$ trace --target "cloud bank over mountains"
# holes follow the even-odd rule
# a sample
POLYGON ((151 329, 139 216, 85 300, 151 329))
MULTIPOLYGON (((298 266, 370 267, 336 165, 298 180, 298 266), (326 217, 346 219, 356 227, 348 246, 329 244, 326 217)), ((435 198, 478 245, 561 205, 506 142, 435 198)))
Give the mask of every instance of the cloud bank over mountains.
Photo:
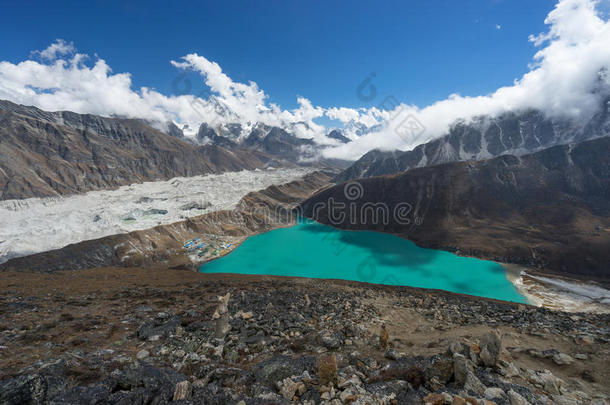
POLYGON ((408 149, 444 134, 452 123, 459 119, 468 120, 480 115, 495 115, 503 112, 533 108, 541 110, 551 116, 566 116, 585 119, 593 114, 610 88, 610 23, 598 10, 599 0, 560 0, 546 18, 547 32, 529 36, 529 40, 539 49, 529 67, 529 71, 511 85, 500 88, 491 94, 468 98, 456 94, 425 107, 397 103, 379 108, 320 107, 303 97, 297 97, 298 108, 288 110, 268 101, 268 95, 254 82, 242 83, 234 81, 224 73, 218 64, 193 52, 172 63, 181 72, 194 71, 200 74, 211 93, 196 95, 187 94, 167 95, 146 87, 134 90, 130 73, 114 73, 105 60, 79 53, 73 43, 59 39, 43 51, 33 51, 29 59, 15 64, 6 61, 0 62, 0 98, 53 111, 64 110, 109 116, 114 115, 147 119, 161 123, 172 121, 195 132, 201 122, 217 124, 239 122, 248 127, 256 122, 283 127, 302 137, 332 145, 323 153, 326 157, 355 159, 372 149, 408 149), (315 121, 324 116, 342 122, 352 142, 335 147, 325 135, 329 130, 315 121), (426 129, 416 137, 409 137, 397 130, 406 117, 413 118, 426 129), (365 127, 370 130, 357 133, 365 127))

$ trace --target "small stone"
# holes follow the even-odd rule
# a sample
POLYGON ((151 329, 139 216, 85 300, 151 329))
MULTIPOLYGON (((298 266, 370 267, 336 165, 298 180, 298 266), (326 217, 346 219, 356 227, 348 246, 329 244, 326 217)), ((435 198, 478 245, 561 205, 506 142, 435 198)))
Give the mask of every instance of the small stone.
POLYGON ((425 404, 438 405, 443 405, 445 402, 445 397, 441 394, 435 393, 431 393, 433 394, 429 394, 423 398, 425 404))
POLYGON ((399 352, 394 349, 390 349, 385 352, 385 357, 390 360, 397 360, 402 357, 404 357, 404 354, 399 352))
POLYGON ((454 341, 449 345, 448 349, 449 353, 454 354, 454 353, 465 354, 467 351, 468 347, 464 344, 463 343, 458 341, 454 341))
POLYGON ((354 394, 352 390, 348 388, 349 389, 347 389, 343 391, 339 394, 339 398, 343 403, 347 403, 347 399, 352 397, 354 394))
POLYGON ((510 405, 530 405, 530 404, 525 398, 515 391, 511 389, 512 390, 509 390, 507 394, 509 398, 509 401, 510 405))
POLYGON ((278 384, 280 387, 280 392, 283 397, 288 400, 292 400, 296 393, 298 388, 298 383, 294 381, 290 378, 285 378, 282 382, 278 384))
POLYGON ((500 388, 494 387, 489 387, 491 388, 487 388, 484 392, 484 398, 488 400, 501 399, 505 396, 505 392, 500 388))
MULTIPOLYGON (((344 402, 346 404, 352 404, 350 403, 355 402, 358 400, 358 396, 354 394, 355 395, 352 395, 345 397, 344 402)), ((391 402, 393 405, 399 403, 395 400, 394 400, 391 402)), ((313 402, 312 405, 314 405, 313 402)))
POLYGON ((198 354, 193 352, 192 352, 188 354, 186 360, 190 362, 195 363, 200 361, 200 358, 198 354))
POLYGON ((350 386, 355 387, 362 385, 362 381, 361 380, 358 376, 354 374, 350 378, 346 380, 341 382, 338 386, 339 388, 343 389, 350 386))
POLYGON ((467 404, 465 399, 462 397, 458 395, 456 395, 453 397, 453 401, 450 403, 453 405, 465 405, 467 404))
POLYGON ((562 353, 556 353, 553 357, 553 361, 558 365, 568 365, 573 363, 574 359, 570 356, 566 354, 562 353))
POLYGON ((321 341, 324 347, 328 349, 335 350, 340 348, 341 346, 341 341, 336 337, 338 336, 327 334, 325 334, 321 336, 321 341))
POLYGON ((573 355, 574 358, 580 360, 588 360, 588 356, 586 354, 578 353, 573 355))
POLYGON ((561 395, 561 388, 564 384, 562 380, 553 375, 549 370, 539 371, 527 370, 527 380, 531 383, 539 387, 541 387, 546 391, 554 395, 561 395))
POLYGON ((479 395, 483 396, 486 388, 476 376, 470 369, 467 373, 464 385, 464 389, 468 391, 472 391, 479 395))
POLYGON ((144 350, 140 350, 137 354, 136 357, 138 360, 142 360, 148 358, 150 354, 148 350, 142 349, 144 350))
POLYGON ((130 357, 122 355, 118 355, 113 358, 113 361, 115 361, 119 363, 126 363, 131 361, 132 360, 130 357))
POLYGON ((437 391, 443 388, 444 388, 444 384, 440 382, 439 378, 435 376, 428 381, 428 384, 431 390, 433 391, 437 391))
POLYGON ((518 376, 520 375, 520 371, 518 367, 512 362, 508 363, 503 364, 503 368, 500 371, 502 375, 508 378, 518 376))
POLYGON ((253 318, 253 312, 251 311, 247 312, 245 312, 241 314, 242 319, 247 320, 253 318))
POLYGON ((190 399, 192 394, 192 386, 190 382, 188 381, 183 381, 178 383, 177 382, 175 389, 173 397, 173 401, 186 400, 190 399))

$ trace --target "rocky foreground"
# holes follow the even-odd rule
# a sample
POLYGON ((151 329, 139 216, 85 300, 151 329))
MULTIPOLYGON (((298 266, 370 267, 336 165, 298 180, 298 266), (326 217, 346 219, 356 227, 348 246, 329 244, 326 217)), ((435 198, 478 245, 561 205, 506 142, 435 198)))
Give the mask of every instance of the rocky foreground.
POLYGON ((52 274, 5 272, 0 284, 0 403, 139 403, 272 404, 294 403, 317 404, 607 404, 610 393, 610 315, 568 314, 527 306, 427 290, 375 286, 351 282, 227 275, 203 275, 191 271, 105 268, 52 274))

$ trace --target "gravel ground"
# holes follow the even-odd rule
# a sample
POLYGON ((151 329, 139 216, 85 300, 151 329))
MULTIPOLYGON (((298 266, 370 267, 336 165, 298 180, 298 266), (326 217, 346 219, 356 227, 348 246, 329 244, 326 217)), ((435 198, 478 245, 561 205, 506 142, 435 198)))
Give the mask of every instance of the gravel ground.
POLYGON ((175 400, 184 403, 229 404, 311 403, 340 404, 480 403, 513 404, 608 404, 610 372, 607 367, 610 350, 610 315, 561 313, 544 309, 429 290, 376 286, 351 282, 255 276, 204 275, 188 271, 104 268, 52 274, 5 272, 0 285, 0 403, 163 403, 175 400))

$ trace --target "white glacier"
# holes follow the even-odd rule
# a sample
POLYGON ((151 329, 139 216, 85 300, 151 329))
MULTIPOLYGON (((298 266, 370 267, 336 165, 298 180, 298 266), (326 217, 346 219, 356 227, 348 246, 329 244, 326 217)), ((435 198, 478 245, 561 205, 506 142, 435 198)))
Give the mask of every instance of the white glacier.
POLYGON ((167 224, 207 212, 234 208, 241 198, 249 192, 261 190, 275 184, 287 183, 300 177, 312 170, 302 168, 274 169, 234 172, 211 175, 173 178, 167 181, 148 182, 129 185, 113 190, 94 191, 83 194, 61 197, 39 198, 0 201, 0 264, 12 258, 60 248, 69 244, 115 234, 150 228, 160 224, 167 224), (208 206, 206 209, 185 209, 190 205, 208 206))

